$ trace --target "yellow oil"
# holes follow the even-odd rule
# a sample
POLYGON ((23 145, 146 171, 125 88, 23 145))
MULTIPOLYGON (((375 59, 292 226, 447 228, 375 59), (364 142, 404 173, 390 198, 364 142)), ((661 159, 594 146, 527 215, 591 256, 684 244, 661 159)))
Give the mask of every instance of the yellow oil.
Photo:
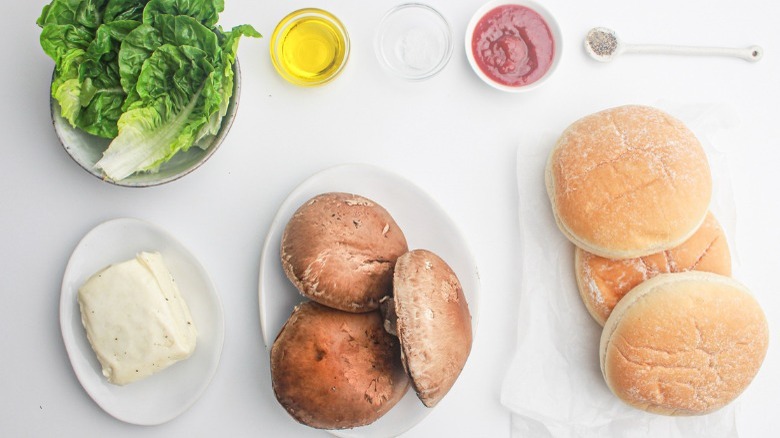
POLYGON ((315 9, 305 9, 293 13, 284 18, 277 26, 272 36, 271 56, 277 71, 286 79, 295 84, 307 86, 319 85, 330 81, 339 74, 349 55, 349 39, 341 23, 328 12, 315 9))

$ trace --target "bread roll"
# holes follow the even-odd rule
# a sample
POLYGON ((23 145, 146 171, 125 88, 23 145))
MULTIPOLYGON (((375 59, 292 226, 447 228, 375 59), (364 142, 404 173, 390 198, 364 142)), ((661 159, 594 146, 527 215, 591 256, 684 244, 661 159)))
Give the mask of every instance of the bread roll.
POLYGON ((547 189, 557 223, 563 234, 577 246, 599 256, 618 259, 644 256, 678 246, 694 233, 704 219, 710 202, 712 186, 710 170, 703 148, 692 132, 681 122, 657 109, 640 106, 623 106, 602 111, 580 119, 566 129, 555 146, 549 158, 545 177, 547 189))
POLYGON ((426 250, 415 250, 401 256, 397 261, 394 277, 394 301, 397 318, 395 326, 401 345, 403 363, 412 380, 412 384, 418 396, 425 406, 433 407, 442 399, 455 383, 470 353, 472 342, 471 315, 459 280, 448 264, 435 254, 426 250))
POLYGON ((616 260, 604 258, 590 253, 580 248, 575 248, 575 267, 577 283, 581 298, 592 317, 602 326, 618 301, 633 288, 642 282, 659 274, 666 273, 682 272, 690 270, 705 271, 727 276, 731 276, 731 260, 729 248, 724 232, 713 215, 709 213, 705 221, 693 235, 681 245, 669 250, 638 258, 616 260))
POLYGON ((757 373, 766 354, 768 342, 768 325, 762 309, 746 288, 730 278, 710 273, 691 271, 682 273, 662 274, 642 283, 626 295, 617 305, 605 324, 600 343, 601 370, 608 386, 621 400, 637 408, 664 415, 696 415, 710 413, 733 401, 749 384, 757 373))
POLYGON ((308 301, 296 307, 274 342, 271 352, 271 373, 273 388, 276 398, 292 417, 301 423, 315 428, 328 429, 352 428, 372 423, 393 407, 403 396, 408 388, 408 378, 401 364, 398 340, 384 331, 382 318, 378 311, 356 314, 330 308, 308 301))
POLYGON ((382 297, 391 294, 393 270, 396 259, 408 250, 404 234, 391 216, 382 206, 371 200, 357 195, 344 193, 325 193, 312 198, 299 208, 287 224, 283 234, 281 246, 281 260, 286 275, 303 295, 324 305, 350 312, 363 312, 377 309, 382 297))

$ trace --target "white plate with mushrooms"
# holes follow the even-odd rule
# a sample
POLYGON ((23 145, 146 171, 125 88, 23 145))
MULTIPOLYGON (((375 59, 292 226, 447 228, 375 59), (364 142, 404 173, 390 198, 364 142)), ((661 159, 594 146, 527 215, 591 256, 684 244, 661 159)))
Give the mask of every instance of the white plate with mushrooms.
MULTIPOLYGON (((263 338, 269 353, 275 339, 296 305, 306 300, 285 276, 280 257, 281 240, 286 224, 301 205, 316 195, 329 192, 347 192, 366 197, 378 203, 390 213, 404 233, 410 249, 424 248, 434 252, 447 262, 458 277, 471 314, 472 322, 472 334, 476 332, 478 316, 480 283, 477 266, 465 239, 457 226, 436 201, 411 182, 393 173, 378 167, 360 164, 345 164, 326 169, 310 177, 293 190, 280 207, 271 225, 263 247, 259 273, 259 309, 263 338)), ((403 398, 386 414, 369 425, 348 429, 331 431, 334 435, 346 437, 375 437, 396 436, 408 430, 420 422, 432 410, 423 405, 411 387, 403 398)))
POLYGON ((172 236, 157 226, 137 219, 121 218, 99 224, 84 236, 73 251, 64 273, 60 305, 60 322, 64 344, 77 378, 91 398, 107 413, 124 422, 142 425, 155 425, 167 422, 184 412, 198 400, 209 384, 218 366, 224 339, 224 316, 220 298, 206 271, 194 256, 172 236), (120 386, 109 383, 102 373, 100 364, 88 341, 82 321, 77 297, 79 288, 93 274, 111 264, 131 259, 140 251, 156 251, 162 255, 169 270, 179 287, 182 297, 187 303, 198 333, 195 350, 190 357, 139 381, 120 386))

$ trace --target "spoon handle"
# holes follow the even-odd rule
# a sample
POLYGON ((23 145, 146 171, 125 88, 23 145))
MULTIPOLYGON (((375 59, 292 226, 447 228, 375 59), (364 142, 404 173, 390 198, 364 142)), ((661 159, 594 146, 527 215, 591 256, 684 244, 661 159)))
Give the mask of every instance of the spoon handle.
POLYGON ((758 61, 763 55, 763 49, 759 46, 752 46, 744 48, 701 47, 693 46, 657 45, 633 44, 623 46, 623 53, 659 54, 682 55, 715 56, 728 56, 740 58, 752 62, 758 61))

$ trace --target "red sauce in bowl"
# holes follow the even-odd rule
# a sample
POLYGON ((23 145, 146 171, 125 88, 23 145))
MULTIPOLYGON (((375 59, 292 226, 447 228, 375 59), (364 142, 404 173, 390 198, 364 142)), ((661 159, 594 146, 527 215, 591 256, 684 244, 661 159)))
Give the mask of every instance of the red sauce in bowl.
POLYGON ((492 80, 502 85, 518 87, 528 85, 542 78, 552 65, 556 49, 552 33, 548 25, 539 13, 525 6, 508 4, 497 7, 487 12, 476 24, 472 37, 471 47, 474 58, 481 71, 492 80))

